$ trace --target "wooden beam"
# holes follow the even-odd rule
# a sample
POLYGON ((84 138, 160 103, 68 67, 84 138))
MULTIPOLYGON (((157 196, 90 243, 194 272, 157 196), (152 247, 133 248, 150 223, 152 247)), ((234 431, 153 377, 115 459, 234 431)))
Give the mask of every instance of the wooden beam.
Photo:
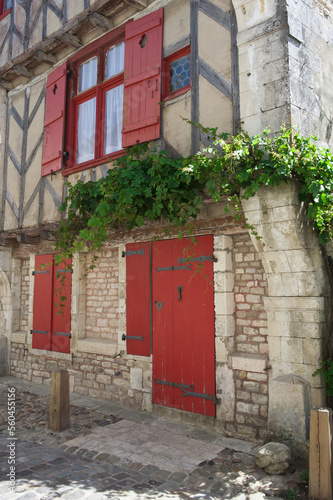
POLYGON ((126 4, 130 5, 130 6, 134 7, 138 10, 142 10, 147 7, 148 3, 148 1, 146 0, 125 0, 126 4))
POLYGON ((23 244, 36 245, 38 245, 40 242, 40 237, 38 236, 34 236, 26 234, 20 234, 18 235, 17 236, 17 241, 23 244))
POLYGON ((27 78, 32 78, 33 76, 27 69, 26 67, 19 65, 14 65, 12 69, 17 75, 23 76, 27 78))
POLYGON ((107 31, 113 28, 113 22, 106 17, 96 12, 95 12, 88 16, 90 17, 89 18, 90 22, 97 27, 99 27, 106 31, 107 31))
POLYGON ((58 38, 64 43, 69 46, 71 46, 75 48, 79 48, 82 47, 82 43, 78 37, 77 36, 67 32, 68 33, 64 33, 58 38))
POLYGON ((17 242, 16 236, 14 239, 13 237, 9 238, 4 237, 0 236, 0 246, 7 247, 17 248, 19 245, 18 240, 17 242))
POLYGON ((12 88, 12 83, 2 79, 0 79, 0 86, 6 90, 11 90, 12 88))
POLYGON ((56 63, 56 58, 51 54, 47 54, 44 52, 40 50, 38 52, 37 50, 34 56, 36 60, 49 64, 53 64, 56 63))

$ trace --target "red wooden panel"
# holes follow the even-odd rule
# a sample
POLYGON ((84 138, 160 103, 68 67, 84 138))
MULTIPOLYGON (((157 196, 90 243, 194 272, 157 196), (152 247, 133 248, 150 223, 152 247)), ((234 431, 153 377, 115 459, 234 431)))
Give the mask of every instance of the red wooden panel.
POLYGON ((51 171, 56 172, 62 168, 63 143, 64 139, 65 109, 67 70, 67 63, 64 63, 50 74, 47 79, 46 92, 45 117, 44 124, 44 140, 42 164, 42 176, 48 175, 51 171))
POLYGON ((174 388, 165 385, 159 384, 158 381, 162 381, 173 382, 174 374, 174 344, 173 325, 174 321, 173 304, 170 298, 172 294, 172 273, 161 271, 157 272, 157 268, 172 265, 172 258, 173 240, 167 240, 154 242, 152 246, 152 265, 153 287, 153 403, 173 407, 174 403, 174 388), (158 305, 162 305, 159 311, 158 305))
POLYGON ((150 243, 135 243, 126 245, 126 251, 131 253, 124 258, 126 258, 126 306, 127 328, 127 336, 143 337, 143 341, 131 339, 126 339, 128 354, 150 356, 151 352, 150 327, 150 243), (133 253, 142 250, 143 254, 133 253))
POLYGON ((53 288, 52 326, 51 350, 54 351, 68 353, 70 352, 70 337, 69 337, 71 330, 71 292, 72 276, 67 266, 71 263, 71 259, 69 259, 58 265, 54 265, 53 288), (66 297, 66 299, 63 303, 63 307, 61 307, 61 297, 66 297))
MULTIPOLYGON (((195 393, 215 395, 215 343, 214 310, 213 262, 207 260, 203 263, 191 261, 192 271, 178 271, 173 274, 183 289, 181 301, 173 294, 174 306, 174 317, 176 318, 174 334, 179 341, 179 347, 176 351, 174 364, 175 370, 175 377, 187 385, 193 384, 195 393)), ((178 259, 184 255, 191 259, 196 257, 213 255, 213 237, 209 235, 196 238, 196 245, 190 240, 175 240, 174 251, 174 261, 179 265, 178 259)), ((183 397, 179 392, 175 392, 175 407, 194 412, 211 416, 215 416, 215 404, 210 400, 189 396, 183 397)))
POLYGON ((125 38, 125 63, 124 86, 124 107, 123 130, 123 148, 137 143, 157 139, 160 134, 160 111, 161 89, 162 44, 163 8, 126 25, 125 38))
POLYGON ((153 250, 153 403, 160 404, 215 417, 215 405, 212 401, 197 397, 185 396, 181 388, 174 388, 157 384, 156 379, 189 386, 193 384, 195 393, 215 395, 215 341, 214 318, 213 264, 210 260, 203 263, 193 262, 180 263, 178 259, 184 257, 192 258, 213 255, 213 239, 211 235, 197 238, 197 245, 188 240, 172 240, 153 243, 153 250), (191 266, 192 270, 157 271, 157 267, 169 267, 171 266, 191 266), (163 307, 159 313, 155 306, 156 301, 163 301, 163 307), (180 297, 178 287, 183 287, 180 297))
POLYGON ((35 257, 34 286, 33 317, 32 348, 50 350, 51 348, 51 318, 52 296, 52 291, 53 255, 40 255, 35 257))

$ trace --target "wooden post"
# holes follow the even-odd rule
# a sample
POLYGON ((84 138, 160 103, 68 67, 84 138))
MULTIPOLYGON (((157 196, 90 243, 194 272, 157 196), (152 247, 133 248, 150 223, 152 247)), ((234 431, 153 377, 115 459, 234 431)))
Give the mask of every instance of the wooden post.
POLYGON ((332 410, 327 408, 312 408, 310 418, 310 443, 309 466, 309 497, 318 500, 332 500, 333 486, 332 461, 332 449, 333 451, 332 434, 333 429, 332 420, 332 410))
POLYGON ((51 385, 50 400, 49 417, 48 428, 54 431, 59 432, 70 427, 70 417, 69 394, 69 376, 68 371, 64 370, 51 373, 51 385))

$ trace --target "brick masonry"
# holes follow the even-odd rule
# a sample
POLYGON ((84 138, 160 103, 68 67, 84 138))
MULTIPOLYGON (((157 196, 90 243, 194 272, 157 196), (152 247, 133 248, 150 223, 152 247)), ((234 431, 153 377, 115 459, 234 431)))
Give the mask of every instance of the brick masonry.
POLYGON ((29 270, 29 259, 22 259, 21 268, 21 292, 20 315, 20 331, 26 331, 29 325, 29 285, 30 281, 29 270))
MULTIPOLYGON (((240 353, 257 354, 268 354, 267 331, 267 315, 264 308, 264 298, 267 294, 267 284, 262 263, 252 243, 248 234, 234 235, 235 283, 235 350, 240 353)), ((265 439, 267 432, 268 404, 268 375, 264 373, 259 373, 235 369, 234 374, 236 396, 235 417, 234 425, 228 424, 229 431, 233 430, 235 434, 250 439, 265 439)))
POLYGON ((86 337, 92 338, 117 340, 119 325, 119 289, 118 248, 112 248, 102 252, 93 270, 88 272, 92 260, 91 255, 87 260, 86 297, 86 337))

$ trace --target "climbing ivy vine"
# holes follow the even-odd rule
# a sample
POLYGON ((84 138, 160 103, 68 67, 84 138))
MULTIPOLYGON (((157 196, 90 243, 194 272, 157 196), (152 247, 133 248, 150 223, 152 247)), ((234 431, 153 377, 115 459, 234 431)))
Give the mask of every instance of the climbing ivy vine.
POLYGON ((267 129, 261 135, 251 136, 244 131, 236 135, 218 134, 216 128, 202 128, 211 137, 212 145, 196 155, 174 159, 165 151, 148 144, 134 146, 115 162, 105 178, 85 183, 79 180, 75 185, 68 184, 68 195, 60 210, 67 213, 59 228, 59 237, 56 245, 59 252, 58 260, 70 257, 76 252, 85 249, 94 252, 96 258, 108 236, 109 229, 129 230, 141 226, 147 221, 159 221, 163 219, 183 232, 190 231, 191 221, 198 216, 205 197, 210 197, 218 203, 223 198, 228 200, 227 212, 232 204, 237 209, 235 218, 241 219, 240 199, 253 197, 261 186, 278 186, 281 182, 296 181, 300 184, 300 200, 306 204, 308 217, 317 229, 320 243, 326 244, 333 237, 333 158, 330 150, 315 146, 315 137, 303 137, 295 130, 283 128, 273 139, 267 129))

